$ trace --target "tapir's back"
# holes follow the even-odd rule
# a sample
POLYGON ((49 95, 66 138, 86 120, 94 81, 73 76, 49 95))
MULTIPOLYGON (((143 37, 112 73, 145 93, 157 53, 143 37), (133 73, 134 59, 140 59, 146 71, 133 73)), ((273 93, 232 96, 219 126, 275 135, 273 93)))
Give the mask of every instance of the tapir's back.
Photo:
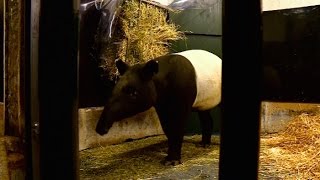
POLYGON ((207 51, 201 50, 189 50, 178 53, 175 53, 175 55, 179 55, 184 57, 190 61, 194 68, 196 76, 197 94, 196 98, 193 104, 193 108, 201 110, 205 110, 210 109, 214 107, 220 103, 221 99, 221 83, 222 63, 221 59, 217 56, 207 51))

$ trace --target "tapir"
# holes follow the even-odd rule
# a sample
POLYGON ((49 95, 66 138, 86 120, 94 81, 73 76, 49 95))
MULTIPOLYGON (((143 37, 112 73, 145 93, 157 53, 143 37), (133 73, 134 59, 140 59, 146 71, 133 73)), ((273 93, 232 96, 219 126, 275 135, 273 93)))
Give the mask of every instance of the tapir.
POLYGON ((198 112, 202 131, 202 137, 201 146, 208 146, 211 142, 211 136, 213 128, 213 122, 210 113, 211 109, 220 104, 221 98, 221 82, 222 60, 216 55, 207 51, 198 49, 194 49, 165 55, 150 60, 145 63, 136 64, 131 66, 119 59, 115 63, 120 75, 119 79, 113 89, 111 96, 105 106, 98 121, 96 128, 96 132, 101 135, 108 133, 108 130, 112 127, 113 123, 147 110, 154 106, 160 121, 161 126, 168 140, 168 154, 162 162, 166 165, 176 165, 181 163, 181 151, 185 127, 189 115, 194 111, 198 112))

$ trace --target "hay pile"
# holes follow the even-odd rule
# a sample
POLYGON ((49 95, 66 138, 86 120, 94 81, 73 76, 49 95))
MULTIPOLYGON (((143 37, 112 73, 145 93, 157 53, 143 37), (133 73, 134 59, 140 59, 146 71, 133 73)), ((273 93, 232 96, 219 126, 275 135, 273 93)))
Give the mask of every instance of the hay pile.
POLYGON ((261 150, 260 157, 261 167, 260 171, 276 174, 279 177, 285 179, 320 179, 320 115, 315 115, 301 114, 294 119, 288 124, 287 129, 280 133, 266 136, 261 139, 261 150))
MULTIPOLYGON (((200 142, 202 136, 198 135, 185 137, 182 149, 182 159, 183 163, 174 167, 170 166, 163 166, 160 162, 167 154, 167 138, 163 135, 156 136, 115 145, 84 150, 80 152, 80 178, 83 179, 182 179, 177 177, 188 175, 188 179, 202 179, 198 177, 202 177, 205 179, 206 174, 216 174, 218 173, 203 173, 202 170, 190 173, 190 168, 195 169, 195 165, 198 168, 207 167, 211 170, 214 170, 213 166, 218 167, 219 151, 219 146, 216 145, 211 148, 206 148, 196 147, 196 143, 200 142), (168 178, 173 176, 176 178, 168 178)), ((212 140, 213 144, 219 144, 219 137, 213 135, 212 140)))
POLYGON ((178 30, 178 26, 167 21, 167 10, 136 0, 128 0, 124 2, 117 25, 116 31, 112 40, 112 44, 108 44, 103 47, 103 51, 101 55, 102 60, 101 65, 109 79, 113 79, 118 74, 114 62, 116 58, 120 58, 131 65, 142 62, 145 62, 156 57, 167 54, 169 51, 171 42, 185 38, 184 33, 178 30))

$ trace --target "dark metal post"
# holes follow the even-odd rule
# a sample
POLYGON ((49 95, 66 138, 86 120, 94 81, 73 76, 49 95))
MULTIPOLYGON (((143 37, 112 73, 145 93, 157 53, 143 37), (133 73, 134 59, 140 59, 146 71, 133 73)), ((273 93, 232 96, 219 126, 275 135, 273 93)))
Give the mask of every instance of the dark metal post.
POLYGON ((33 170, 35 169, 33 166, 33 157, 35 153, 33 153, 32 148, 33 147, 32 136, 31 124, 34 113, 30 112, 33 106, 32 102, 33 98, 31 97, 31 93, 32 91, 34 95, 34 91, 31 89, 35 90, 35 87, 31 85, 32 80, 31 79, 31 72, 36 72, 33 70, 31 70, 31 60, 32 58, 30 54, 31 54, 31 45, 30 40, 32 36, 30 32, 31 22, 31 18, 30 18, 32 10, 31 9, 31 0, 27 0, 23 3, 25 3, 25 7, 24 11, 25 21, 24 27, 25 41, 24 48, 25 46, 25 74, 24 72, 25 80, 25 115, 25 168, 26 180, 39 180, 35 178, 34 177, 33 170))
POLYGON ((30 0, 26 1, 25 12, 26 21, 25 25, 26 43, 25 47, 26 47, 26 99, 26 123, 27 157, 27 163, 26 168, 27 179, 34 180, 40 180, 40 162, 39 121, 39 89, 38 82, 39 76, 38 70, 39 58, 39 28, 40 8, 40 4, 41 0, 30 0))
POLYGON ((258 173, 259 163, 258 159, 259 155, 260 103, 260 86, 262 37, 261 36, 261 9, 259 0, 254 1, 248 0, 237 1, 229 0, 223 1, 223 44, 222 55, 223 59, 222 100, 222 116, 221 139, 220 159, 219 170, 219 179, 258 179, 258 173))
POLYGON ((78 46, 79 2, 76 0, 66 0, 62 1, 50 0, 41 0, 40 6, 39 33, 39 40, 38 79, 39 102, 40 152, 40 179, 48 180, 49 179, 79 179, 78 150, 78 118, 77 114, 78 110, 78 46))

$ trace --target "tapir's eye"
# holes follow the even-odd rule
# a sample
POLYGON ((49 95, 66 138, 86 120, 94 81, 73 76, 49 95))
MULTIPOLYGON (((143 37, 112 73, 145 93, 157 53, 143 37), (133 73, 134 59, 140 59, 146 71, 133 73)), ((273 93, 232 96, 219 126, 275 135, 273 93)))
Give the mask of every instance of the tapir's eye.
POLYGON ((138 93, 137 89, 135 87, 129 86, 127 86, 123 88, 123 92, 128 95, 132 97, 135 97, 138 93))

